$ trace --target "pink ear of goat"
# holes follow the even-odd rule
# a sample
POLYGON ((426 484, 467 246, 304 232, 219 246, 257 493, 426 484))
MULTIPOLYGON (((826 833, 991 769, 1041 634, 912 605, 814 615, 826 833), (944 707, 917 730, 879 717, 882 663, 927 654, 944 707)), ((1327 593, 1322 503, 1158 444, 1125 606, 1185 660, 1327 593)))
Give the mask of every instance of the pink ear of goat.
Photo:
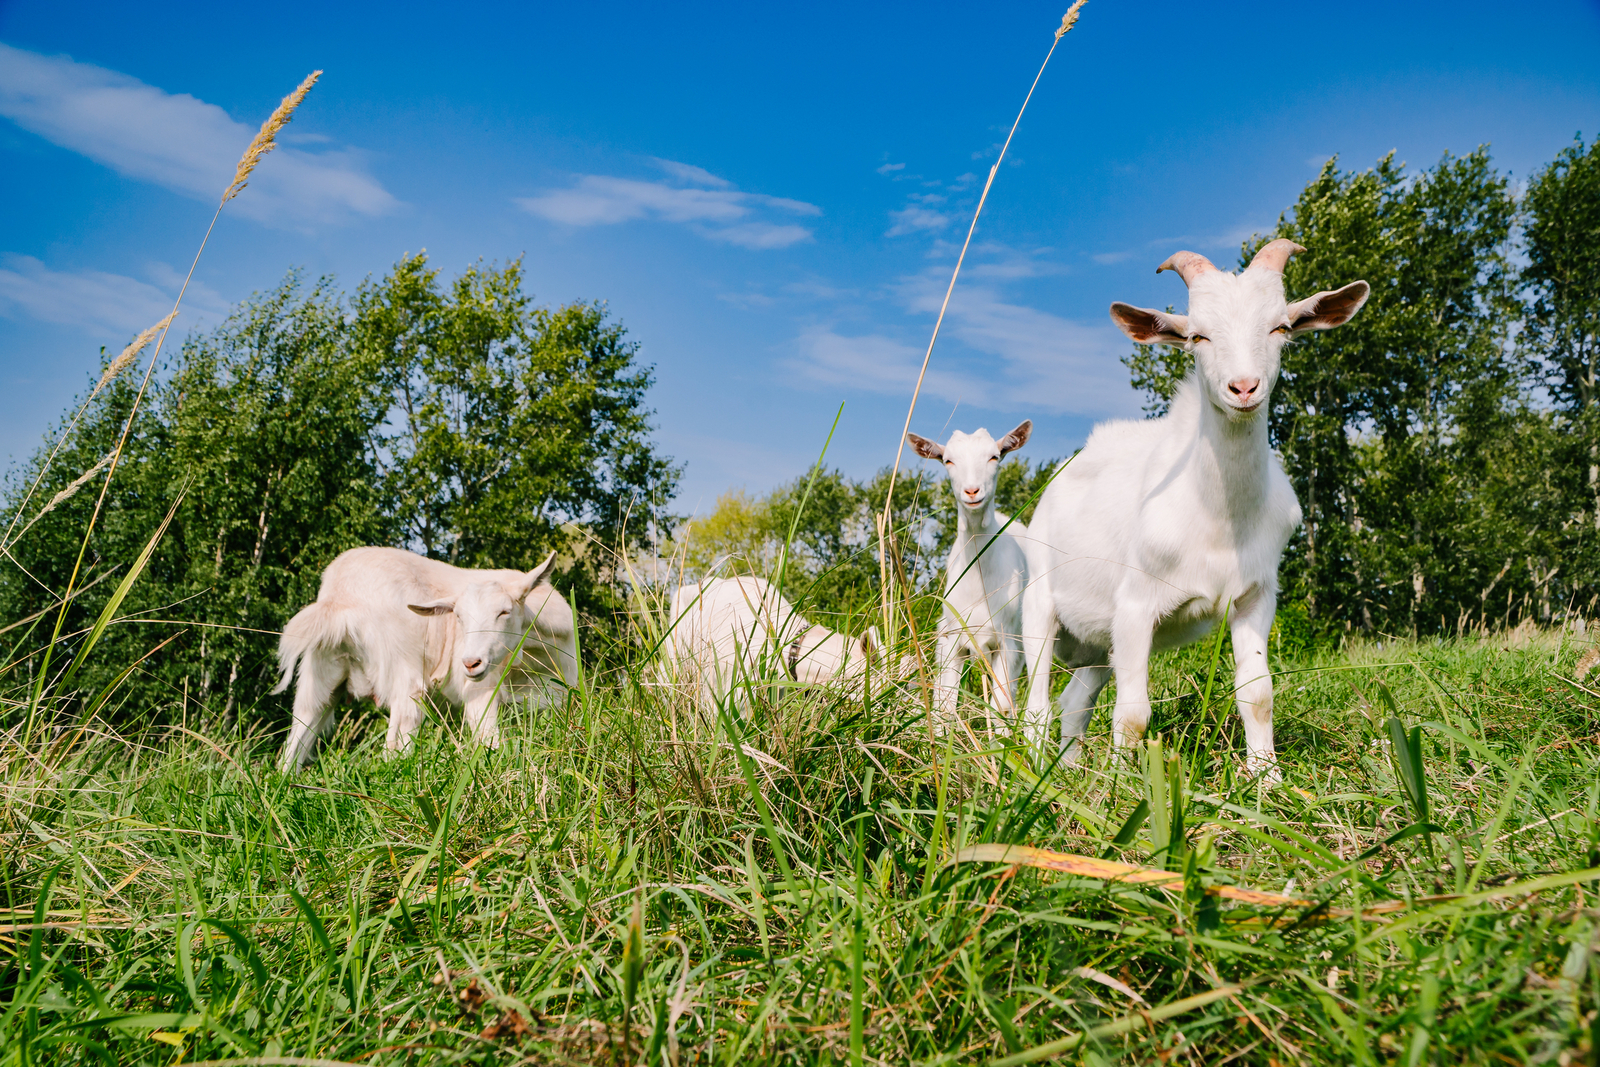
POLYGON ((1206 274, 1219 270, 1205 256, 1189 251, 1180 251, 1175 253, 1157 267, 1157 274, 1169 269, 1177 272, 1187 286, 1193 284, 1194 280, 1206 274))

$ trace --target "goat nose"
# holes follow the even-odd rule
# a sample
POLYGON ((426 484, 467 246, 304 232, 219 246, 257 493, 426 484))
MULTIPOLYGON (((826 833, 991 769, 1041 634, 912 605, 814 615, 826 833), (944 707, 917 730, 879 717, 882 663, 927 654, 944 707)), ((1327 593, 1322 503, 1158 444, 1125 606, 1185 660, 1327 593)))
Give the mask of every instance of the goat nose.
POLYGON ((1230 382, 1228 386, 1230 392, 1242 400, 1248 400, 1260 386, 1260 378, 1241 378, 1230 382))
POLYGON ((977 497, 981 492, 981 487, 967 487, 962 490, 964 494, 970 497, 977 497))
POLYGON ((475 672, 479 670, 483 662, 481 658, 470 658, 463 660, 463 665, 468 672, 475 672))

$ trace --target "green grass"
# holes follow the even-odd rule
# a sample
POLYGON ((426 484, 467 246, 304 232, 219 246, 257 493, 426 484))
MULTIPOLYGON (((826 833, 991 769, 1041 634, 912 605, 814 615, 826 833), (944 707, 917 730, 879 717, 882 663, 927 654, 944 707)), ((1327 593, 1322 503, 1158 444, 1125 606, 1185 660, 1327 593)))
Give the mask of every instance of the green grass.
POLYGON ((963 732, 934 746, 912 691, 819 695, 763 689, 747 723, 713 722, 625 673, 594 677, 562 707, 509 710, 499 751, 458 749, 449 719, 430 723, 413 755, 385 763, 380 724, 349 721, 308 772, 286 777, 272 768, 280 737, 160 728, 125 737, 91 722, 0 735, 0 856, 8 914, 0 916, 0 1064, 151 1063, 306 1057, 363 1064, 557 1062, 654 1064, 1025 1062, 1033 1049, 1085 1063, 1593 1063, 1600 993, 1595 872, 1598 865, 1597 698, 1564 681, 1579 650, 1549 635, 1359 645, 1280 663, 1277 726, 1286 782, 1270 790, 1242 775, 1240 731, 1221 679, 1208 708, 1209 646, 1159 660, 1155 679, 1162 746, 1131 760, 1108 752, 1105 696, 1083 768, 1041 770, 1006 742, 963 732), (1177 871, 1184 881, 1168 891, 1007 865, 946 862, 963 845, 1012 842, 1177 871), (1206 892, 1218 884, 1282 891, 1327 908, 1245 906, 1206 892), (1422 779, 1396 769, 1414 752, 1422 779))

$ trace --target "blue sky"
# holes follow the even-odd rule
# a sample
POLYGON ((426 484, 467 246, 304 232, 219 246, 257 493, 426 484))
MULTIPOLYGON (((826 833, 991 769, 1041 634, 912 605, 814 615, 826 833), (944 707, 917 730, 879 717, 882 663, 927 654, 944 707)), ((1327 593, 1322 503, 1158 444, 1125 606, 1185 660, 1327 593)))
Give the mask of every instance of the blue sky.
MULTIPOLYGON (((115 347, 163 314, 239 153, 276 102, 312 68, 326 70, 284 142, 218 224, 179 326, 198 329, 296 266, 351 286, 421 248, 451 276, 472 262, 524 256, 529 288, 542 303, 604 298, 658 370, 654 402, 662 449, 688 464, 679 510, 702 510, 731 485, 762 490, 809 467, 841 402, 846 406, 828 461, 860 475, 892 461, 916 369, 978 190, 1066 3, 994 5, 323 5, 110 4, 0 0, 0 409, 0 456, 25 457, 98 365, 99 346, 115 347)), ((1037 458, 1070 451, 1098 418, 1139 413, 1105 309, 1114 298, 1155 306, 1183 302, 1181 282, 1152 268, 1184 246, 1231 263, 1241 238, 1268 229, 1330 154, 1363 169, 1392 148, 1415 168, 1489 142, 1498 165, 1521 180, 1600 119, 1600 6, 1593 2, 1302 5, 1090 2, 1050 65, 992 191, 912 428, 931 436, 1034 419, 1037 458)))

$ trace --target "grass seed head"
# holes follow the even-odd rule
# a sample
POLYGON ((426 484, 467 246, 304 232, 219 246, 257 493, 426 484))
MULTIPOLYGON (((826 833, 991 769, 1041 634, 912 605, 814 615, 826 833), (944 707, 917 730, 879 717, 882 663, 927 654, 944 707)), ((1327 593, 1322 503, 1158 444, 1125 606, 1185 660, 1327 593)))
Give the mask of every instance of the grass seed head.
POLYGON ((159 332, 170 326, 179 311, 175 309, 156 324, 143 330, 107 367, 91 392, 90 399, 130 365, 138 355, 159 332))
POLYGON ((294 112, 322 74, 322 70, 316 70, 307 76, 294 91, 285 97, 278 107, 266 120, 239 161, 234 178, 223 194, 222 200, 224 204, 236 196, 246 186, 248 178, 263 157, 276 146, 276 135, 291 119, 294 112))
POLYGON ((1078 19, 1080 9, 1087 0, 1076 0, 1064 15, 1060 26, 1054 37, 1058 40, 1072 29, 1078 19))

